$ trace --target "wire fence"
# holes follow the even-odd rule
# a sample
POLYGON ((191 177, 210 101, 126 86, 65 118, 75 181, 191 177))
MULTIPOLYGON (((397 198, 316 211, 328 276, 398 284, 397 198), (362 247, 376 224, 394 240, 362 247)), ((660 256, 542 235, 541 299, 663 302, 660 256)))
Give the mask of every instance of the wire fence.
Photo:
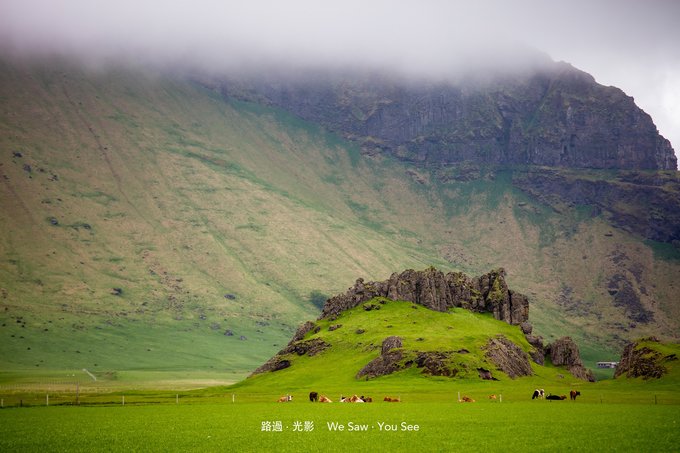
MULTIPOLYGON (((229 392, 223 389, 183 390, 152 390, 116 389, 92 382, 70 381, 50 381, 47 382, 22 383, 7 385, 0 385, 0 409, 23 407, 52 406, 97 406, 211 404, 227 404, 277 402, 283 394, 229 392)), ((680 394, 676 392, 661 392, 657 394, 643 392, 637 395, 624 395, 592 394, 587 397, 579 397, 579 403, 615 404, 622 403, 645 404, 680 404, 680 394)), ((450 392, 445 395, 417 394, 406 392, 398 397, 401 403, 424 402, 444 399, 453 403, 465 400, 459 395, 450 392)), ((531 401, 530 397, 523 398, 500 396, 491 400, 485 395, 472 395, 478 403, 510 403, 531 401)), ((309 402, 309 394, 301 392, 293 394, 292 403, 309 402)), ((531 404, 569 404, 568 400, 562 403, 539 400, 531 404)), ((334 403, 340 401, 340 395, 328 395, 334 403)), ((383 402, 383 396, 372 398, 377 403, 383 402)))

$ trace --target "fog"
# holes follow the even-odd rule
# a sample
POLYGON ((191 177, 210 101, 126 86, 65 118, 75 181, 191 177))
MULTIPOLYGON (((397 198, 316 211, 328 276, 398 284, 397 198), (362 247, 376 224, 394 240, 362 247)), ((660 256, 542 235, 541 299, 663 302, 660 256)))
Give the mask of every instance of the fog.
POLYGON ((566 2, 535 0, 507 1, 458 1, 420 0, 416 1, 358 0, 331 1, 295 0, 282 1, 252 0, 244 1, 194 0, 188 1, 130 0, 0 0, 0 45, 6 53, 22 55, 58 54, 76 56, 91 65, 121 59, 163 66, 186 65, 216 72, 281 65, 306 65, 344 67, 368 66, 442 77, 460 70, 520 69, 537 61, 529 48, 543 52, 555 61, 566 61, 594 76, 599 83, 617 86, 636 99, 637 104, 651 114, 661 133, 680 149, 680 2, 673 0, 577 0, 566 2))

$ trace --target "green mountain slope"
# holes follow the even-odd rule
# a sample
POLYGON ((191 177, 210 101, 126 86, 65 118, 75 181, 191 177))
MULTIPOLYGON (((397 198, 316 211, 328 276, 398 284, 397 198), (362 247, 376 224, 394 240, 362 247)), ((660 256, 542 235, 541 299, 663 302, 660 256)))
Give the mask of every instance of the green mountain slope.
POLYGON ((358 277, 383 280, 396 269, 435 267, 477 273, 502 265, 514 287, 531 297, 530 317, 537 333, 549 339, 569 334, 579 340, 586 361, 611 359, 625 340, 651 334, 671 337, 678 334, 678 310, 673 297, 680 261, 658 258, 653 248, 628 233, 611 228, 606 219, 581 205, 558 211, 537 203, 512 186, 513 170, 459 167, 444 169, 415 168, 383 156, 363 157, 356 146, 279 110, 239 101, 226 102, 219 94, 184 78, 109 68, 87 71, 61 61, 34 64, 4 62, 0 69, 0 323, 1 369, 198 370, 225 371, 241 377, 279 350, 302 320, 314 318, 325 298, 342 291, 358 277), (613 305, 607 286, 615 273, 645 291, 638 303, 653 314, 651 322, 631 322, 625 307, 613 305))

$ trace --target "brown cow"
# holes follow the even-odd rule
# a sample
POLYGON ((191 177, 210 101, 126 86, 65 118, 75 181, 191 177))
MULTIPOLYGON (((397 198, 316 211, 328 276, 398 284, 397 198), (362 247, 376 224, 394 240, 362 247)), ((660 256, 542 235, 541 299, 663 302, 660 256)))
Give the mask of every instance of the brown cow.
POLYGON ((364 402, 368 403, 373 402, 372 398, 370 397, 364 397, 362 394, 361 398, 364 402))
POLYGON ((463 396, 460 402, 475 402, 475 400, 469 397, 465 396, 463 396))
POLYGON ((288 402, 292 401, 292 395, 287 395, 279 398, 277 402, 288 402))
POLYGON ((385 397, 384 400, 386 402, 400 402, 400 398, 396 397, 385 397))
POLYGON ((491 395, 490 394, 488 398, 493 401, 496 401, 497 400, 497 396, 494 394, 491 395))
POLYGON ((324 403, 330 403, 333 401, 329 399, 329 398, 324 395, 321 395, 319 398, 319 402, 324 403))
POLYGON ((580 391, 572 390, 570 392, 570 399, 572 400, 576 400, 576 397, 581 395, 580 391))

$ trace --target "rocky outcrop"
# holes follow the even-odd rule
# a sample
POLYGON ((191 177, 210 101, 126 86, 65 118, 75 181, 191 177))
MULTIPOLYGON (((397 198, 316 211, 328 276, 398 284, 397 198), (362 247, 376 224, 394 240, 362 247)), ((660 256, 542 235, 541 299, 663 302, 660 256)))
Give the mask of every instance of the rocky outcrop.
POLYGON ((318 354, 332 346, 320 338, 316 338, 309 340, 301 341, 305 334, 313 330, 315 326, 310 322, 305 322, 298 330, 292 339, 285 348, 281 350, 273 357, 264 364, 255 370, 250 376, 266 372, 280 371, 291 366, 291 361, 284 357, 289 354, 296 354, 300 356, 304 355, 313 356, 318 354))
POLYGON ((380 356, 370 362, 359 371, 356 376, 358 378, 372 379, 373 378, 393 373, 404 368, 401 362, 403 358, 403 352, 401 351, 402 343, 401 338, 396 336, 391 336, 383 340, 380 356))
POLYGON ((343 294, 330 298, 324 306, 319 319, 337 316, 342 312, 377 297, 409 301, 436 311, 445 311, 453 307, 464 308, 478 312, 491 312, 496 319, 517 325, 528 320, 529 303, 526 296, 508 289, 505 279, 505 272, 502 268, 472 279, 461 272, 453 272, 446 274, 434 268, 429 268, 423 271, 407 270, 400 274, 394 273, 388 280, 380 282, 366 282, 362 279, 358 279, 353 287, 343 294))
POLYGON ((277 355, 269 360, 264 364, 251 373, 251 376, 267 372, 273 372, 282 370, 291 366, 290 361, 281 357, 277 355))
POLYGON ((619 363, 616 368, 614 379, 623 376, 630 378, 658 379, 668 372, 665 362, 677 360, 677 356, 673 354, 669 356, 665 356, 658 351, 640 343, 647 342, 659 343, 658 339, 654 337, 650 337, 627 345, 624 349, 619 363))
POLYGON ((460 370, 452 364, 451 359, 455 353, 445 351, 443 352, 422 352, 418 353, 414 363, 417 367, 422 369, 421 373, 432 376, 438 376, 453 377, 457 375, 460 370))
POLYGON ((478 77, 458 80, 420 81, 377 73, 338 73, 311 71, 287 77, 278 72, 274 77, 264 74, 241 79, 222 80, 219 84, 223 96, 256 102, 281 108, 360 144, 365 154, 383 153, 423 166, 442 165, 470 161, 483 165, 531 165, 578 168, 619 169, 677 169, 677 162, 670 142, 660 135, 650 116, 636 106, 634 100, 618 88, 599 85, 592 76, 565 63, 557 63, 546 60, 525 73, 478 77))
POLYGON ((279 355, 295 353, 300 356, 303 355, 313 356, 322 352, 331 346, 323 340, 319 338, 316 338, 306 341, 291 342, 286 348, 279 352, 279 355))
POLYGON ((551 363, 556 366, 565 366, 571 374, 575 377, 582 380, 587 380, 592 382, 595 380, 592 372, 584 367, 576 344, 571 337, 563 337, 546 347, 546 352, 550 357, 551 363))
POLYGON ((490 339, 485 348, 485 356, 500 370, 513 379, 522 376, 529 376, 533 374, 528 354, 514 343, 502 335, 500 335, 495 338, 490 339))

